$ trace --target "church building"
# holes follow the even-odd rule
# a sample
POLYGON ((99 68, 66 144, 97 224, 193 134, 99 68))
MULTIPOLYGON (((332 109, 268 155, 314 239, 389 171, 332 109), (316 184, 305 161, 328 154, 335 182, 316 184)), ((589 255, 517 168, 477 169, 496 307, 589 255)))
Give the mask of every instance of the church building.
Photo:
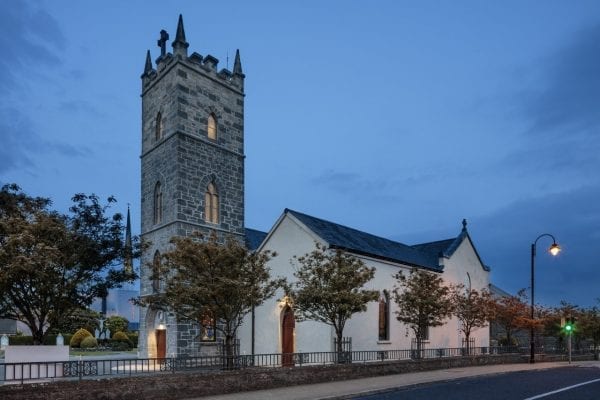
MULTIPOLYGON (((489 268, 483 264, 468 233, 466 220, 455 238, 410 246, 295 211, 286 209, 268 233, 244 227, 244 75, 239 51, 236 52, 233 70, 218 69, 218 60, 211 55, 189 54, 183 21, 180 15, 171 53, 166 50, 170 35, 163 29, 157 42, 161 52, 154 64, 148 50, 142 77, 141 224, 142 239, 151 243, 141 256, 140 296, 161 292, 164 282, 152 272, 159 267, 161 254, 167 251, 171 237, 189 235, 196 230, 206 235, 215 232, 221 237, 230 236, 237 238, 253 250, 273 250, 279 254, 268 263, 273 275, 293 279, 291 257, 303 255, 313 250, 316 242, 351 253, 376 269, 375 278, 366 285, 380 292, 380 301, 369 304, 367 311, 353 316, 346 326, 344 336, 351 337, 353 350, 385 350, 410 348, 414 333, 395 319, 395 305, 391 298, 394 282, 392 276, 399 270, 422 268, 442 276, 447 283, 461 283, 468 287, 480 290, 489 286, 489 268)), ((316 351, 332 351, 334 332, 329 326, 315 322, 296 322, 292 303, 282 300, 284 293, 280 293, 254 311, 254 321, 249 314, 238 332, 241 354, 316 351)), ((216 354, 217 344, 214 332, 187 321, 180 321, 174 313, 149 307, 141 309, 139 347, 142 356, 153 357, 216 354)), ((451 319, 447 324, 430 330, 427 347, 461 347, 461 336, 457 320, 451 319)), ((482 328, 474 332, 475 346, 489 346, 489 329, 482 328)))

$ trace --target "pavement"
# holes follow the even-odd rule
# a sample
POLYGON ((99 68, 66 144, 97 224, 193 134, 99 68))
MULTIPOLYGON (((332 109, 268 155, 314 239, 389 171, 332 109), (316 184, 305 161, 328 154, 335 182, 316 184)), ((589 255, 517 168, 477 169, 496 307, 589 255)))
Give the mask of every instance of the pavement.
MULTIPOLYGON (((522 371, 538 370, 569 366, 568 362, 543 362, 534 364, 507 364, 471 367, 458 368, 383 376, 332 382, 287 387, 223 395, 202 397, 201 400, 267 400, 271 399, 302 400, 320 400, 349 399, 356 397, 386 392, 397 388, 434 382, 449 381, 462 378, 522 371)), ((572 367, 584 366, 600 368, 600 361, 571 362, 572 367)))

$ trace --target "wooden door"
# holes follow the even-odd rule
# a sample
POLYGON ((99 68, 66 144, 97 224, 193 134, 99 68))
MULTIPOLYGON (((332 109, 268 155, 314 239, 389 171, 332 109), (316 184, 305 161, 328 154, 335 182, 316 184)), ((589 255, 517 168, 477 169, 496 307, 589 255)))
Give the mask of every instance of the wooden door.
POLYGON ((157 349, 156 355, 157 353, 157 358, 165 358, 166 356, 166 330, 162 329, 163 330, 156 330, 156 341, 157 349))
POLYGON ((282 325, 282 366, 293 366, 294 364, 293 360, 294 346, 294 336, 295 320, 293 310, 287 305, 283 312, 282 325))

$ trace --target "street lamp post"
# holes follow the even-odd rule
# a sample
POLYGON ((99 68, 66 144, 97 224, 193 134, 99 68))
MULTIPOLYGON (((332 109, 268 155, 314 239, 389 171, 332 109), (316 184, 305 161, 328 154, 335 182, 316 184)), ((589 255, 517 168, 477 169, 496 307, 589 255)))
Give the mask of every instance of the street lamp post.
POLYGON ((531 247, 531 313, 530 341, 530 363, 535 363, 535 352, 534 329, 533 322, 535 318, 534 309, 534 271, 537 241, 541 238, 546 236, 551 238, 553 242, 548 250, 554 257, 560 252, 561 248, 557 243, 553 235, 545 233, 537 237, 531 247))

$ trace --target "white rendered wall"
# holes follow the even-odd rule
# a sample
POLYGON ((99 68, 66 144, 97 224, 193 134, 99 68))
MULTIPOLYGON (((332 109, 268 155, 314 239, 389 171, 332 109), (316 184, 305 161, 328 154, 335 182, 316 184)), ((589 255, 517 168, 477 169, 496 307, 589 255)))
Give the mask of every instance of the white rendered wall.
MULTIPOLYGON (((290 283, 294 280, 292 265, 289 261, 296 255, 301 256, 315 249, 315 242, 318 238, 301 226, 296 219, 286 214, 276 225, 274 230, 261 249, 276 251, 278 255, 269 262, 272 277, 286 277, 290 283)), ((256 333, 255 338, 255 353, 281 353, 281 314, 284 304, 280 301, 284 296, 283 290, 279 290, 275 296, 256 309, 255 314, 256 333)), ((332 338, 331 328, 327 325, 310 321, 302 322, 297 321, 295 327, 295 351, 330 351, 332 338)), ((251 314, 247 315, 239 332, 241 352, 247 354, 251 353, 251 314)))
MULTIPOLYGON (((368 303, 367 312, 357 313, 347 322, 344 332, 344 337, 352 337, 352 350, 376 350, 409 349, 414 335, 411 329, 397 320, 395 313, 397 309, 392 293, 397 281, 392 277, 401 269, 407 275, 410 271, 410 267, 367 257, 359 256, 366 265, 376 269, 374 278, 364 288, 380 291, 386 290, 390 293, 389 340, 379 342, 378 329, 379 310, 377 302, 368 303)), ((312 251, 317 237, 292 216, 284 215, 271 233, 262 249, 276 251, 279 255, 269 262, 272 276, 286 277, 290 283, 294 281, 293 268, 290 261, 295 255, 300 256, 312 251)), ((465 284, 467 273, 470 275, 472 289, 480 290, 488 287, 490 273, 484 270, 469 239, 465 239, 450 258, 440 259, 444 264, 443 279, 449 284, 465 284)), ((281 353, 281 315, 284 305, 281 301, 284 292, 279 291, 276 296, 257 308, 255 314, 256 318, 255 353, 281 353)), ((295 323, 295 352, 303 352, 331 351, 335 334, 331 327, 323 323, 307 321, 295 323)), ((443 326, 430 329, 430 338, 427 348, 451 347, 461 347, 462 333, 458 331, 459 323, 456 318, 452 318, 443 326)), ((242 353, 249 354, 251 350, 251 320, 248 314, 239 332, 242 353)), ((489 346, 489 329, 480 327, 472 332, 476 346, 489 346)))

